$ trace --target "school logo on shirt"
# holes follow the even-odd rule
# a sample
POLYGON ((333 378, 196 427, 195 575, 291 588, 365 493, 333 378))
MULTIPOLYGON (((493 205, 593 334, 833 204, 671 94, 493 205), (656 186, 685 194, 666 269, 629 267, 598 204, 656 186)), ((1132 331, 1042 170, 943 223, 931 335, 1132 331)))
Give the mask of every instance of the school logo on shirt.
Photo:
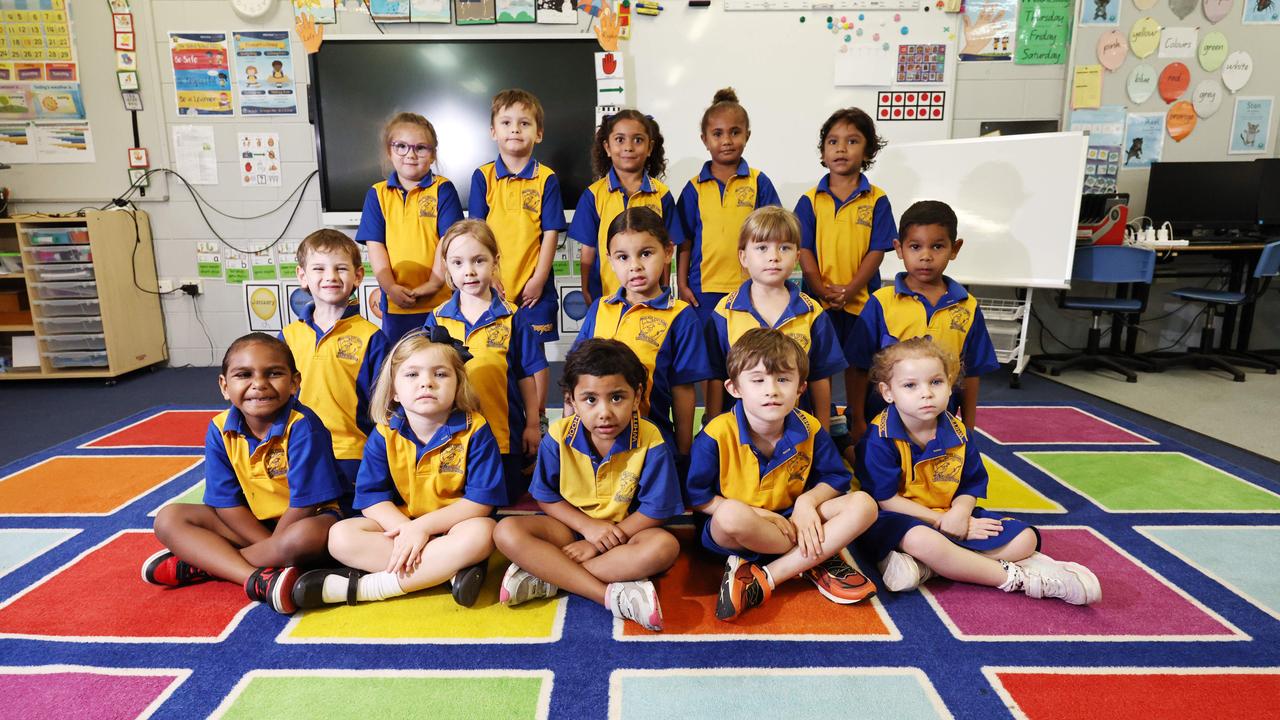
POLYGON ((622 472, 619 477, 617 489, 612 500, 616 502, 623 502, 630 503, 634 498, 638 489, 639 476, 633 472, 628 470, 622 472))
POLYGON ((439 468, 441 473, 463 473, 463 467, 464 455, 462 445, 457 442, 449 442, 441 451, 439 468))
POLYGON ((340 336, 337 341, 336 353, 338 358, 344 360, 356 361, 360 359, 361 352, 363 348, 363 342, 358 336, 340 336))
POLYGON ((786 335, 797 343, 806 353, 809 351, 810 339, 808 335, 796 332, 786 333, 786 335))
POLYGON ((437 217, 437 198, 433 195, 424 194, 419 197, 418 203, 419 207, 419 218, 432 218, 437 217))
POLYGON ((665 335, 669 325, 665 320, 655 317, 643 317, 639 323, 639 331, 636 339, 656 346, 660 346, 662 340, 665 335))
POLYGON ((935 482, 940 482, 959 483, 963 466, 963 461, 955 455, 949 453, 935 460, 933 464, 934 468, 933 478, 935 482))
POLYGON ((541 333, 549 333, 553 331, 554 327, 554 323, 548 323, 546 324, 531 324, 530 328, 536 332, 541 333))
POLYGON ((506 349, 508 345, 510 337, 510 329, 504 325, 497 324, 489 326, 486 330, 486 348, 506 349))
POLYGON ((870 228, 872 225, 874 206, 866 205, 862 205, 857 208, 857 213, 856 224, 870 228))
POLYGON ((797 452, 797 454, 788 460, 783 470, 787 477, 787 485, 798 483, 802 485, 807 481, 809 469, 812 461, 810 456, 801 452, 797 452))
POLYGON ((287 452, 278 444, 273 444, 266 454, 264 463, 268 477, 275 479, 287 475, 287 452))
POLYGON ((754 208, 756 201, 756 193, 754 188, 748 186, 739 188, 736 191, 737 206, 740 207, 754 208))
POLYGON ((950 329, 955 331, 966 332, 971 322, 972 316, 971 312, 967 308, 958 305, 950 307, 950 329))
POLYGON ((540 204, 541 198, 537 190, 529 188, 521 191, 521 203, 524 210, 535 214, 540 213, 540 204))

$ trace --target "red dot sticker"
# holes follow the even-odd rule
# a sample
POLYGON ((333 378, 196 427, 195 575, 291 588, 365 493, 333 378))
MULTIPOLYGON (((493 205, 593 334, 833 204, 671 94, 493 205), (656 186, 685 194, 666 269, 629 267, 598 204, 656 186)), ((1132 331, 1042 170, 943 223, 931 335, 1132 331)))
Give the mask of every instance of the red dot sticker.
POLYGON ((894 97, 893 102, 897 103, 901 103, 903 100, 903 95, 899 93, 900 94, 895 94, 894 97))
POLYGON ((879 108, 879 118, 884 119, 888 118, 890 113, 889 108, 885 107, 879 108))
POLYGON ((914 104, 916 101, 916 97, 917 97, 915 93, 907 93, 905 101, 910 104, 914 104))
POLYGON ((902 116, 902 112, 903 112, 901 108, 896 108, 893 110, 893 114, 894 118, 901 118, 902 116))
POLYGON ((885 92, 879 94, 879 103, 887 103, 891 101, 891 93, 885 92))
POLYGON ((915 109, 913 108, 908 108, 906 112, 907 112, 907 117, 910 118, 914 118, 915 116, 915 109))
POLYGON ((942 104, 944 100, 944 95, 941 93, 935 93, 933 96, 933 102, 936 104, 942 104))
POLYGON ((942 119, 942 112, 943 112, 941 108, 933 108, 933 117, 936 119, 942 119))

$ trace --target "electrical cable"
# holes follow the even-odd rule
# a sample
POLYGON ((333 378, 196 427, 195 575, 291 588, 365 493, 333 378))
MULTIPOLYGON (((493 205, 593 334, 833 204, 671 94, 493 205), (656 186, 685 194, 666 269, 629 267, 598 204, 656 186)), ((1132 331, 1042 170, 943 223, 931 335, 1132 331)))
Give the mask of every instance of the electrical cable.
POLYGON ((210 356, 210 366, 216 366, 216 353, 213 341, 206 325, 200 313, 199 305, 196 301, 196 295, 189 295, 192 302, 195 316, 205 336, 209 346, 210 356))

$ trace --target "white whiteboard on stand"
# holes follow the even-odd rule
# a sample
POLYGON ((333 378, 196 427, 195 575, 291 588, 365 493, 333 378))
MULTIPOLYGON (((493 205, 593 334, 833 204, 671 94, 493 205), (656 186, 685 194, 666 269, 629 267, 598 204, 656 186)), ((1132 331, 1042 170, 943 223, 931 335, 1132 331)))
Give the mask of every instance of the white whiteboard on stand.
MULTIPOLYGON (((965 284, 1038 288, 1068 288, 1070 282, 1087 145, 1086 137, 1078 131, 890 145, 882 151, 869 177, 886 192, 897 218, 917 200, 939 200, 949 203, 959 218, 958 233, 965 243, 957 259, 948 266, 947 275, 965 284)), ((891 278, 900 268, 900 262, 889 256, 882 267, 882 273, 891 278)))

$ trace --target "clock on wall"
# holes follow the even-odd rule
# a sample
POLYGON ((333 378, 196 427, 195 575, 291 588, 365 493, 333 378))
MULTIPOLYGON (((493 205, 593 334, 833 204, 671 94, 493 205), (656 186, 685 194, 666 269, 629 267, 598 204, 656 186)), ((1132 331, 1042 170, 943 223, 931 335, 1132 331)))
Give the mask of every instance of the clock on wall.
POLYGON ((241 17, 248 20, 254 20, 262 18, 271 12, 276 4, 276 0, 230 0, 232 6, 236 13, 241 17))

